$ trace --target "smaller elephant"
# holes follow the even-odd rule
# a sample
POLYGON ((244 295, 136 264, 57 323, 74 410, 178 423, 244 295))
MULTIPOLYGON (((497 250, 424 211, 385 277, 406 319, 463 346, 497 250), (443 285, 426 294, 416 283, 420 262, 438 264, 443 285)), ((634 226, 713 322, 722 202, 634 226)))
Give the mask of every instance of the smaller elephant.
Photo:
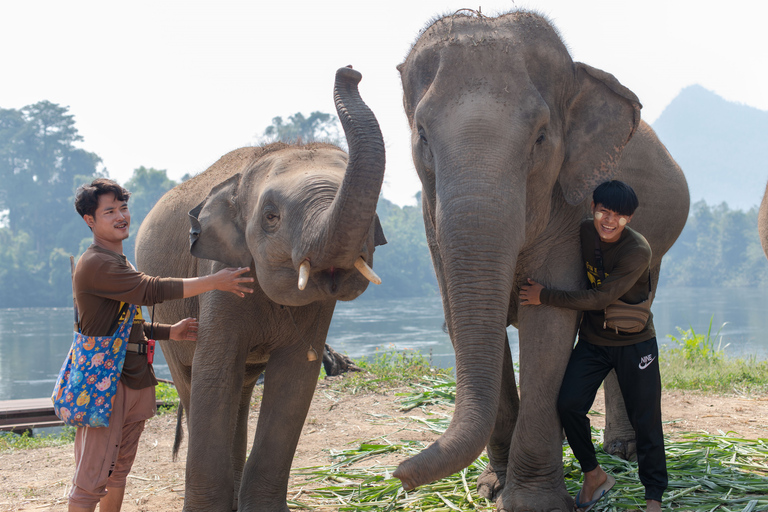
POLYGON ((337 300, 352 300, 364 292, 370 281, 381 282, 372 270, 374 247, 386 242, 375 212, 385 167, 383 139, 375 117, 359 96, 357 86, 362 76, 353 69, 343 68, 338 71, 333 95, 350 150, 348 155, 336 146, 320 143, 290 145, 281 143, 239 149, 227 154, 201 174, 169 191, 149 213, 138 234, 136 256, 139 269, 152 275, 190 277, 211 275, 225 266, 251 267, 255 280, 254 293, 242 299, 228 293, 210 292, 198 297, 156 306, 158 320, 170 323, 187 316, 198 316, 200 324, 197 343, 174 341, 161 342, 187 418, 189 436, 184 511, 288 511, 286 496, 291 464, 319 374, 327 333, 337 300), (253 387, 261 374, 265 373, 263 397, 252 449, 246 463, 247 421, 253 387))

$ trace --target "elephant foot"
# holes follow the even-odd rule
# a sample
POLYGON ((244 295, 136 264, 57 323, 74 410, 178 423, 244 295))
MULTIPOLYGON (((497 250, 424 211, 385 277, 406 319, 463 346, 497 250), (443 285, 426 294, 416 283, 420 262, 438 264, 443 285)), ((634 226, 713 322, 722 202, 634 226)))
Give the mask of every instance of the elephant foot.
POLYGON ((634 462, 637 460, 636 444, 636 440, 633 438, 628 440, 620 439, 606 439, 603 444, 603 448, 605 452, 623 459, 634 462))
POLYGON ((506 469, 497 471, 495 471, 489 462, 486 468, 477 480, 477 491, 480 496, 492 501, 496 500, 500 495, 504 487, 506 476, 506 469))
POLYGON ((507 488, 496 501, 497 512, 573 512, 574 508, 574 501, 566 492, 563 485, 562 488, 554 489, 540 489, 536 490, 528 489, 519 489, 515 490, 507 488))
POLYGON ((287 512, 291 512, 286 502, 281 503, 271 503, 269 504, 259 503, 241 504, 241 508, 237 512, 255 512, 264 511, 287 512))

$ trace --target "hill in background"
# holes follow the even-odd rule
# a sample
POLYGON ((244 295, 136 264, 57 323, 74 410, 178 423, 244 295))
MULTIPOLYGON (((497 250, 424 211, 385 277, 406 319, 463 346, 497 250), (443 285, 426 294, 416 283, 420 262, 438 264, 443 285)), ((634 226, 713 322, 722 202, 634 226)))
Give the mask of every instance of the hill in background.
POLYGON ((682 168, 688 181, 691 195, 691 204, 703 199, 711 206, 726 202, 730 208, 747 210, 760 204, 768 179, 768 160, 764 154, 768 137, 768 112, 741 104, 728 101, 699 85, 692 85, 683 89, 680 93, 666 108, 652 126, 671 154, 682 168))

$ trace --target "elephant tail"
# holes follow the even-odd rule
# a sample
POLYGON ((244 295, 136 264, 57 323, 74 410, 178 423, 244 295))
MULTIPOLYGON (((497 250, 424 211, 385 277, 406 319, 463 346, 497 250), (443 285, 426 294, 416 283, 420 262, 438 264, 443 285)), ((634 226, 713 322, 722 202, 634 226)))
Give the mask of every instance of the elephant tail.
POLYGON ((183 426, 182 419, 183 421, 183 406, 180 401, 178 406, 177 419, 175 435, 173 447, 172 452, 172 460, 175 462, 177 459, 179 449, 184 437, 183 426))

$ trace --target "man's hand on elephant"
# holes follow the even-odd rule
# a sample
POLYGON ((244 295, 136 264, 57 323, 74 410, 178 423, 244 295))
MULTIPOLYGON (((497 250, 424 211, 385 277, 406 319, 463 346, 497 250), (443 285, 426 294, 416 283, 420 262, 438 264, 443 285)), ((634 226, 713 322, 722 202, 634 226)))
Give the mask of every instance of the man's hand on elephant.
POLYGON ((214 274, 195 278, 183 278, 183 297, 186 298, 195 296, 208 291, 217 290, 230 292, 242 298, 247 293, 253 293, 253 289, 249 286, 245 286, 244 283, 254 283, 254 277, 243 277, 242 275, 250 270, 249 266, 238 268, 225 268, 214 274))
POLYGON ((247 293, 253 293, 253 289, 242 283, 253 283, 255 278, 249 277, 240 277, 245 273, 249 271, 250 267, 242 267, 238 268, 226 268, 221 270, 212 276, 216 281, 215 289, 222 291, 232 292, 242 298, 247 293))
POLYGON ((172 325, 170 331, 170 338, 174 340, 191 341, 196 341, 197 339, 199 323, 196 318, 186 318, 172 325))
POLYGON ((540 296, 541 291, 545 287, 529 278, 527 278, 528 284, 522 286, 519 295, 521 300, 520 305, 541 305, 540 296))

